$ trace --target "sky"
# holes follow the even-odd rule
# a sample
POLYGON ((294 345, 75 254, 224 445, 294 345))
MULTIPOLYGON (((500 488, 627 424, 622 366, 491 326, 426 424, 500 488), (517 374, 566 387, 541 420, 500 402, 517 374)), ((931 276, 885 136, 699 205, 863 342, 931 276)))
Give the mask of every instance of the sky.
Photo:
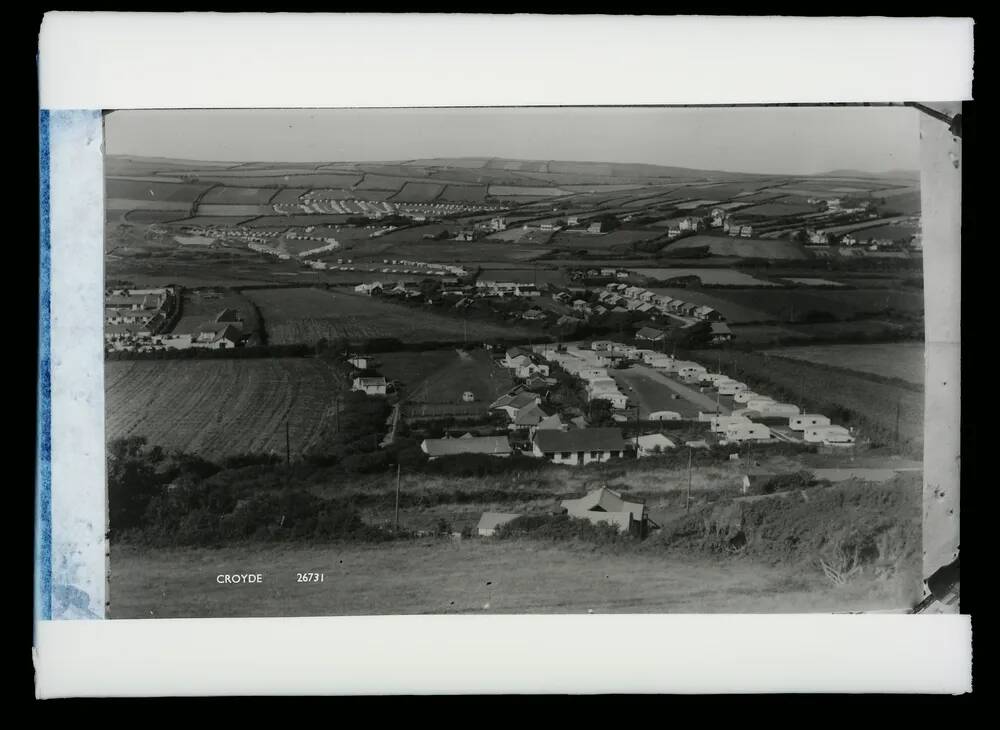
POLYGON ((239 162, 250 161, 312 162, 404 160, 432 157, 495 157, 549 160, 646 163, 732 172, 808 174, 846 169, 876 172, 919 169, 918 111, 900 107, 721 107, 713 108, 561 108, 266 110, 127 110, 111 112, 105 117, 106 154, 239 162))

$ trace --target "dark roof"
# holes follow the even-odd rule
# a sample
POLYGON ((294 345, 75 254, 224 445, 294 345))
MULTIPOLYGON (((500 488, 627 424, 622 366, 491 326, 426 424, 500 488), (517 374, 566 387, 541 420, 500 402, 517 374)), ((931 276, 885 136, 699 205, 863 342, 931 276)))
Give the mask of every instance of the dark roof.
POLYGON ((664 336, 664 333, 660 330, 648 327, 642 327, 636 334, 636 338, 651 339, 658 339, 664 336))
POLYGON ((240 322, 242 319, 238 310, 230 308, 226 308, 219 313, 216 318, 215 322, 240 322))
POLYGON ((597 428, 579 429, 565 432, 544 430, 535 432, 534 444, 543 452, 604 451, 619 451, 627 448, 620 428, 597 428))
POLYGON ((726 323, 714 322, 710 324, 711 328, 711 334, 726 334, 731 335, 732 331, 726 323))

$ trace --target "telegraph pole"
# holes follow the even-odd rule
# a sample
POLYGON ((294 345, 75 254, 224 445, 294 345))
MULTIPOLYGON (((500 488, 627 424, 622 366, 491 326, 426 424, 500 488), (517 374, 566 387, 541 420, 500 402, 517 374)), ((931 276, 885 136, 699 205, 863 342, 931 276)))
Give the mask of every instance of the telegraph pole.
POLYGON ((900 441, 900 401, 901 400, 897 399, 896 413, 895 428, 895 439, 897 450, 899 449, 900 441))
POLYGON ((290 467, 290 436, 289 423, 286 418, 285 428, 286 444, 286 467, 290 467))
POLYGON ((396 485, 395 496, 394 531, 398 533, 399 527, 399 509, 400 487, 400 472, 401 468, 399 463, 397 466, 396 485))
POLYGON ((688 512, 690 507, 690 501, 692 478, 692 449, 689 445, 688 450, 689 454, 688 467, 688 479, 685 502, 685 511, 688 512))

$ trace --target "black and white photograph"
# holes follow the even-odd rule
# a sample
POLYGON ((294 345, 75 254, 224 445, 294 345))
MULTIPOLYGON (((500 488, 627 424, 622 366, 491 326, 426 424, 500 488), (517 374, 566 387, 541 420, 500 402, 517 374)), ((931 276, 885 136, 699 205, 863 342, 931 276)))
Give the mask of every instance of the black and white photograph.
POLYGON ((110 619, 280 617, 432 614, 843 613, 957 612, 958 572, 944 571, 931 592, 924 534, 925 373, 925 277, 921 170, 931 127, 949 144, 959 143, 959 105, 866 105, 109 110, 104 112, 104 370, 109 550, 106 607, 110 619))

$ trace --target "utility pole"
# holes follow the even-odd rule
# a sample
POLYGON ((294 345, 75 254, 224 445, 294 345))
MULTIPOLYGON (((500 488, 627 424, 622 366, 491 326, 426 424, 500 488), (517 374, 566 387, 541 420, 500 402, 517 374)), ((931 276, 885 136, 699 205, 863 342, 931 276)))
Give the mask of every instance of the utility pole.
POLYGON ((397 462, 396 488, 395 493, 395 506, 394 527, 394 531, 398 533, 399 527, 399 509, 400 487, 400 476, 401 466, 397 462))
POLYGON ((688 512, 690 507, 690 501, 692 478, 692 449, 689 445, 688 450, 689 454, 688 467, 688 479, 685 502, 685 511, 688 512))
POLYGON ((900 443, 900 406, 901 404, 899 399, 897 399, 896 413, 895 428, 895 439, 897 450, 899 449, 900 443))
POLYGON ((286 440, 286 467, 290 467, 290 434, 289 423, 286 418, 285 430, 286 440))

